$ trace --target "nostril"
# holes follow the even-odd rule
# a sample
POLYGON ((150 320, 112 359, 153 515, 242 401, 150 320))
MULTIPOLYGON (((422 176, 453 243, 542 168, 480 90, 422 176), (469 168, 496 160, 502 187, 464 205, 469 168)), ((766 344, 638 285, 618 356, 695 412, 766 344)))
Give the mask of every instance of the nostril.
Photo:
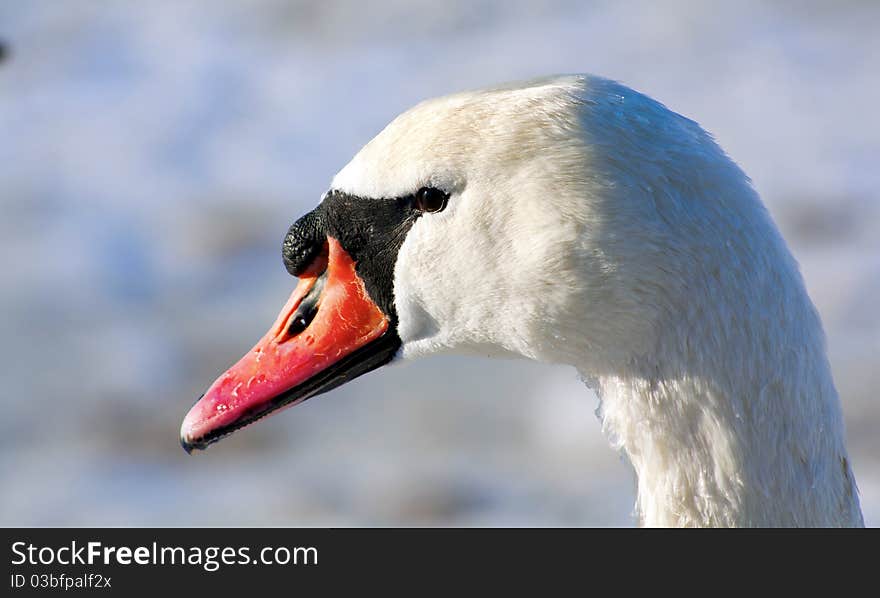
POLYGON ((291 336, 295 336, 299 334, 305 330, 309 326, 309 321, 302 315, 298 315, 293 318, 288 328, 288 334, 291 336))
POLYGON ((280 340, 283 342, 299 335, 308 328, 318 313, 321 296, 327 280, 327 273, 325 269, 323 274, 319 276, 310 290, 307 294, 300 302, 295 311, 291 316, 288 322, 286 330, 286 337, 280 340))

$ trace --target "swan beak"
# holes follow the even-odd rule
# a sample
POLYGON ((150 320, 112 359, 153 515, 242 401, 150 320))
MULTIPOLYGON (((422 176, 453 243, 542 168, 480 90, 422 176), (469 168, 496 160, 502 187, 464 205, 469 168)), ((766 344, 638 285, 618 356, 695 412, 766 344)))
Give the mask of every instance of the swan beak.
POLYGON ((369 297, 350 256, 335 239, 329 238, 323 255, 300 277, 300 281, 273 325, 255 347, 217 379, 189 411, 181 426, 180 439, 184 450, 203 449, 230 433, 278 410, 300 403, 313 396, 326 392, 391 360, 399 345, 396 335, 389 332, 389 319, 369 297))

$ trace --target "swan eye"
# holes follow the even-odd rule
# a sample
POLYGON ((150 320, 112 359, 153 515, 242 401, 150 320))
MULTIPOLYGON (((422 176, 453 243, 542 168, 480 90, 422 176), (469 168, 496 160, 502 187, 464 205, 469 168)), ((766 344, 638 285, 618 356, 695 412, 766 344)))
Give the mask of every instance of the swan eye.
POLYGON ((432 213, 442 211, 446 206, 450 195, 434 187, 424 187, 418 190, 414 195, 415 205, 419 211, 432 213))

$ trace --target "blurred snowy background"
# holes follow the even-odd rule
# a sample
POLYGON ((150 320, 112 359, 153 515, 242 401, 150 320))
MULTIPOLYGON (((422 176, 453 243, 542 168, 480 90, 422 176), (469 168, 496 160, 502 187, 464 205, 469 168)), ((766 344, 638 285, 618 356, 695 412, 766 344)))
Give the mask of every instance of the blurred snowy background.
POLYGON ((588 71, 621 80, 703 124, 752 177, 800 262, 828 332, 831 358, 846 412, 851 453, 868 524, 880 525, 880 180, 880 3, 873 1, 706 2, 440 1, 324 2, 317 0, 106 2, 4 0, 0 6, 0 37, 6 49, 0 74, 0 256, 0 402, 0 525, 157 525, 210 524, 359 525, 632 525, 633 478, 599 433, 595 400, 571 370, 518 362, 439 358, 383 370, 235 435, 206 453, 187 458, 176 441, 180 420, 196 397, 264 333, 295 283, 280 264, 280 242, 290 222, 315 205, 335 172, 396 114, 427 96, 544 74, 588 71))

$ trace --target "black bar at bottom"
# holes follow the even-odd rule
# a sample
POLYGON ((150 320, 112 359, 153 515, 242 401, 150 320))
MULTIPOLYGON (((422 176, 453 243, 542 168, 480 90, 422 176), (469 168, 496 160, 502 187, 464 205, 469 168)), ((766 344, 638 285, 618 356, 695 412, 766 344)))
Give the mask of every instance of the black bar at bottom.
POLYGON ((409 587, 414 596, 442 587, 465 590, 474 578, 506 586, 530 579, 550 587, 566 581, 590 588, 596 579, 625 574, 619 580, 627 584, 641 576, 672 581, 679 570, 718 571, 726 577, 755 572, 772 563, 777 573, 783 566, 773 557, 784 552, 791 558, 793 547, 813 545, 807 535, 818 535, 823 551, 799 550, 797 564, 801 572, 813 562, 827 568, 833 545, 847 546, 853 532, 822 531, 818 534, 764 530, 745 532, 700 532, 596 529, 305 529, 283 528, 53 528, 23 529, 2 529, 4 574, 0 580, 1 596, 78 594, 127 596, 171 592, 168 597, 195 594, 238 595, 292 593, 305 590, 327 591, 352 587, 373 590, 391 587, 407 588, 407 580, 416 579, 420 587, 409 587))

